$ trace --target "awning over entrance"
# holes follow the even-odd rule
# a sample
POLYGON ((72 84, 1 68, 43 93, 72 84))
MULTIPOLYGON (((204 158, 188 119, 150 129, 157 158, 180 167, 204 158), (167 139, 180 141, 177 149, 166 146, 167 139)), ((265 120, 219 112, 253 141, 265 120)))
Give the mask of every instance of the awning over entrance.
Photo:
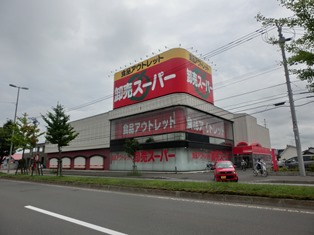
POLYGON ((244 142, 239 142, 236 146, 232 148, 232 154, 235 156, 246 156, 252 158, 247 160, 253 163, 253 156, 261 155, 268 156, 271 158, 273 168, 276 172, 278 169, 277 162, 275 154, 273 149, 263 147, 261 144, 257 143, 253 143, 249 145, 248 143, 244 142))
POLYGON ((262 147, 262 145, 258 143, 252 143, 251 145, 247 145, 249 144, 245 142, 239 142, 236 147, 233 147, 232 152, 235 155, 240 154, 260 154, 271 155, 272 153, 271 149, 269 148, 262 147))

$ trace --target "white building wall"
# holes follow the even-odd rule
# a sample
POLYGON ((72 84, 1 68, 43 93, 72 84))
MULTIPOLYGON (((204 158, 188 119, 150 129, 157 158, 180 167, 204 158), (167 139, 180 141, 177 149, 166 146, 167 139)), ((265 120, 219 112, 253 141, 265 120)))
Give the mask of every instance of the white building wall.
MULTIPOLYGON (((257 124, 256 118, 246 114, 233 114, 188 94, 180 93, 172 94, 132 105, 113 110, 109 112, 76 121, 70 123, 79 134, 77 138, 70 143, 71 146, 63 147, 62 152, 96 149, 103 148, 110 148, 110 120, 137 114, 154 110, 173 106, 182 105, 198 109, 209 114, 234 122, 234 143, 236 144, 242 141, 248 142, 250 144, 256 142, 260 143, 264 147, 271 148, 269 130, 266 128, 257 124)), ((57 145, 46 144, 45 153, 53 153, 57 152, 57 145)))
POLYGON ((233 118, 233 114, 229 112, 215 106, 209 103, 199 99, 193 96, 183 93, 176 93, 178 94, 173 94, 142 102, 128 106, 113 110, 109 112, 109 119, 115 119, 136 114, 164 108, 179 105, 183 105, 198 109, 213 115, 218 116, 224 119, 230 120, 233 118))
POLYGON ((240 114, 234 114, 234 137, 235 145, 240 142, 246 142, 249 144, 256 143, 260 143, 263 147, 270 148, 271 148, 269 129, 260 125, 257 124, 257 122, 256 118, 247 114, 243 113, 238 113, 240 114))
MULTIPOLYGON (((154 149, 153 154, 154 156, 160 155, 156 158, 152 158, 155 160, 152 160, 151 155, 147 155, 147 161, 142 160, 136 163, 137 169, 141 171, 180 171, 187 171, 204 170, 208 162, 213 160, 210 154, 205 154, 209 152, 205 150, 186 148, 168 148, 167 150, 168 158, 163 153, 162 155, 163 149, 154 149), (193 157, 193 152, 203 152, 205 157, 193 157), (173 156, 169 157, 171 153, 173 156)), ((133 163, 131 159, 123 152, 115 152, 111 153, 110 160, 110 170, 119 170, 128 171, 132 170, 133 163)), ((230 156, 224 155, 221 159, 231 160, 230 156)))
POLYGON ((297 150, 295 146, 287 145, 287 146, 284 151, 280 154, 280 160, 286 159, 286 160, 292 157, 298 156, 297 155, 297 150))
POLYGON ((235 145, 240 142, 249 142, 248 139, 249 139, 248 132, 247 118, 246 114, 235 114, 234 117, 234 125, 233 123, 234 131, 234 141, 235 145))
MULTIPOLYGON (((109 148, 110 142, 110 123, 108 117, 108 113, 104 113, 98 115, 71 122, 70 123, 71 125, 79 135, 72 141, 71 140, 70 145, 62 148, 62 152, 73 151, 86 150, 90 149, 109 148)), ((58 152, 57 145, 50 144, 46 143, 45 152, 48 153, 58 152)))

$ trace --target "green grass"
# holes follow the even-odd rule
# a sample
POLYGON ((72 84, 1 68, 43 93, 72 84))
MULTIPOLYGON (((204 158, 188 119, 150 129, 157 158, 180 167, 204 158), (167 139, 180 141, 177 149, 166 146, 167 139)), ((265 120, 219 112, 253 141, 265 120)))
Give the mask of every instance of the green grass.
POLYGON ((151 189, 155 189, 173 191, 178 191, 193 192, 215 194, 243 195, 250 196, 256 196, 276 198, 284 198, 306 200, 314 200, 314 187, 301 186, 254 184, 232 183, 204 182, 193 182, 171 181, 153 180, 133 179, 117 178, 95 177, 69 176, 46 176, 14 175, 0 174, 0 178, 6 179, 19 180, 47 183, 71 185, 76 186, 98 187, 105 186, 114 186, 127 187, 151 189))

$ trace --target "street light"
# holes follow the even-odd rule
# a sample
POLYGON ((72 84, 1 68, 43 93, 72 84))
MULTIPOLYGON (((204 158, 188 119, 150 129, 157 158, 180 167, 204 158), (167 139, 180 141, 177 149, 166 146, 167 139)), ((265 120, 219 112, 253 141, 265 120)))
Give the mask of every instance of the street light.
MULTIPOLYGON (((18 104, 19 99, 19 95, 20 89, 28 90, 30 88, 24 87, 22 87, 11 84, 8 85, 10 86, 18 89, 17 96, 15 111, 14 119, 13 124, 15 124, 16 120, 18 104)), ((9 175, 10 167, 10 162, 9 164, 10 159, 12 156, 13 146, 13 142, 11 138, 10 150, 9 155, 9 160, 7 164, 7 172, 9 175)), ((12 130, 12 138, 14 135, 14 127, 12 130)))

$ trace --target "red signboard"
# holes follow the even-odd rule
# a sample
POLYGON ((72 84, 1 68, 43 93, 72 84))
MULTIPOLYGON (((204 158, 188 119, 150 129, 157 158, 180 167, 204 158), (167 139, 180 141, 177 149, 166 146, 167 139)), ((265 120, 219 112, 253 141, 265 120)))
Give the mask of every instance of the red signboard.
POLYGON ((225 121, 216 117, 185 107, 180 106, 173 108, 169 108, 162 110, 154 111, 138 115, 115 120, 111 120, 111 139, 123 139, 144 136, 148 136, 166 133, 181 132, 191 132, 223 139, 228 138, 228 123, 225 121))
POLYGON ((225 151, 215 150, 211 150, 213 151, 205 152, 192 152, 192 159, 201 159, 214 162, 222 160, 231 160, 232 156, 232 155, 231 151, 225 151))
POLYGON ((173 49, 137 65, 119 72, 115 74, 113 105, 114 109, 133 104, 139 102, 152 99, 173 93, 187 93, 211 103, 213 103, 213 96, 211 70, 209 66, 185 50, 183 49, 173 49))
POLYGON ((208 114, 200 112, 199 111, 188 108, 187 107, 186 116, 186 129, 188 132, 192 132, 204 135, 221 138, 227 138, 226 125, 225 121, 217 117, 212 116, 208 114))
POLYGON ((152 135, 165 133, 176 132, 184 129, 185 125, 185 121, 184 110, 181 108, 176 108, 170 109, 164 111, 152 112, 118 120, 114 120, 110 123, 113 125, 111 129, 116 132, 112 132, 112 139, 130 138, 133 137, 152 135))

